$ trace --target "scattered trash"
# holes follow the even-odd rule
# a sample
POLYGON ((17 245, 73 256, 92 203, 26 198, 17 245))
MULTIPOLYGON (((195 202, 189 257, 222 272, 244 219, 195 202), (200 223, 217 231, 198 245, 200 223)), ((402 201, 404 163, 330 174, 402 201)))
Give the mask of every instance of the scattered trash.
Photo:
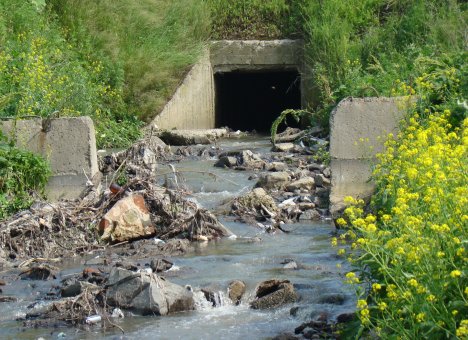
POLYGON ((101 322, 101 318, 102 319, 100 315, 94 315, 87 317, 85 320, 86 324, 95 324, 101 322))
POLYGON ((111 315, 112 318, 124 318, 124 314, 122 310, 119 308, 114 308, 111 315))

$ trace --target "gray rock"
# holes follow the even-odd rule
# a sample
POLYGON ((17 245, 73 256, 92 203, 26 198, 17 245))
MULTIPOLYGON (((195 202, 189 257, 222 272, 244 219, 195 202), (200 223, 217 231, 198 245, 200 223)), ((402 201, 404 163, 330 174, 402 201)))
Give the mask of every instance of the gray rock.
POLYGON ((180 286, 167 281, 163 278, 151 273, 136 273, 120 268, 114 268, 111 272, 109 277, 107 294, 106 295, 108 304, 112 306, 129 309, 147 316, 149 314, 164 315, 175 312, 190 310, 194 309, 193 293, 180 286))
POLYGON ((301 211, 305 211, 310 210, 315 208, 315 204, 311 202, 300 202, 302 203, 298 203, 297 205, 301 211))
POLYGON ((244 282, 239 280, 235 280, 230 283, 228 289, 228 295, 230 299, 235 305, 239 305, 244 294, 246 290, 246 286, 244 282))
POLYGON ((314 209, 304 211, 299 217, 300 222, 301 221, 310 220, 320 220, 321 218, 321 216, 319 212, 314 209))
POLYGON ((250 303, 251 308, 256 309, 264 309, 275 308, 285 304, 294 302, 298 300, 298 296, 295 290, 293 285, 290 281, 286 280, 278 280, 274 279, 272 280, 265 281, 259 284, 256 290, 256 299, 250 303))
POLYGON ((322 172, 325 168, 325 165, 316 163, 312 163, 308 165, 308 169, 311 171, 318 171, 322 172))
POLYGON ((272 162, 267 165, 267 170, 270 171, 283 171, 288 170, 288 166, 286 163, 282 162, 272 162))
POLYGON ((157 273, 166 271, 170 269, 173 265, 173 263, 167 260, 163 259, 154 259, 156 260, 151 260, 150 265, 150 267, 154 273, 157 273))
POLYGON ((251 150, 245 150, 240 153, 241 163, 244 166, 248 168, 263 168, 265 164, 265 163, 258 154, 254 154, 251 150))
POLYGON ((330 190, 331 189, 327 188, 319 187, 321 188, 317 188, 316 193, 317 196, 321 199, 328 199, 330 194, 330 190))
POLYGON ((237 158, 232 156, 222 156, 215 164, 214 166, 217 167, 229 167, 227 168, 233 167, 237 165, 237 158))
POLYGON ((310 190, 314 188, 315 186, 315 182, 313 178, 307 176, 293 182, 287 185, 287 190, 289 191, 302 190, 300 189, 310 190))
POLYGON ((331 171, 330 167, 328 167, 323 170, 323 175, 328 178, 332 177, 331 176, 331 171))
POLYGON ((86 289, 91 292, 96 292, 100 289, 97 285, 84 281, 72 280, 74 281, 68 282, 62 287, 61 292, 61 296, 64 297, 71 297, 76 296, 80 294, 86 289))
POLYGON ((328 295, 321 296, 318 301, 318 303, 325 304, 330 304, 341 305, 343 304, 345 300, 345 296, 342 294, 326 294, 328 295))
POLYGON ((263 175, 262 175, 257 183, 257 185, 266 189, 278 189, 283 187, 289 182, 290 178, 288 173, 286 172, 273 172, 275 173, 271 173, 263 175))
POLYGON ((322 174, 316 174, 314 177, 315 182, 317 186, 330 186, 331 184, 331 183, 330 179, 326 177, 322 174))

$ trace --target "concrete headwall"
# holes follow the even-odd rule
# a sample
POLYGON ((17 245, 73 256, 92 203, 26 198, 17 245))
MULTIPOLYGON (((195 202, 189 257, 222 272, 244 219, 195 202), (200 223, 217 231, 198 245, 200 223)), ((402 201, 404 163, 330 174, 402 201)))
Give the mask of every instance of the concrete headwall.
POLYGON ((300 69, 302 64, 303 56, 302 58, 303 43, 299 40, 274 40, 270 41, 250 40, 245 41, 233 40, 216 41, 211 43, 211 61, 214 72, 228 72, 240 70, 253 70, 278 69, 282 68, 287 69, 300 69))
POLYGON ((383 142, 389 133, 397 134, 400 121, 412 102, 401 98, 380 98, 348 98, 341 101, 333 111, 330 118, 330 150, 332 177, 332 189, 330 199, 330 204, 332 215, 343 207, 343 197, 350 196, 364 198, 369 197, 374 189, 374 185, 370 182, 371 168, 375 160, 375 154, 383 150, 383 142))
MULTIPOLYGON (((210 48, 206 50, 199 62, 193 66, 171 99, 166 105, 160 114, 152 121, 152 125, 156 125, 161 129, 210 129, 215 128, 215 97, 214 74, 218 72, 277 70, 298 70, 302 75, 303 67, 303 43, 299 40, 284 40, 262 41, 258 40, 240 41, 223 40, 212 42, 210 48)), ((309 103, 307 92, 303 87, 301 81, 302 105, 304 108, 309 103)))
POLYGON ((49 121, 50 125, 40 118, 34 119, 0 122, 0 128, 3 133, 10 138, 14 138, 18 147, 41 155, 50 163, 52 175, 47 186, 48 199, 55 200, 62 198, 76 198, 85 187, 87 177, 91 178, 99 172, 97 158, 94 126, 92 120, 88 117, 67 118, 53 119, 49 121))
POLYGON ((198 63, 193 66, 171 99, 166 105, 161 113, 153 120, 152 124, 156 124, 160 129, 210 129, 215 127, 214 88, 213 70, 211 65, 208 51, 206 51, 198 63))

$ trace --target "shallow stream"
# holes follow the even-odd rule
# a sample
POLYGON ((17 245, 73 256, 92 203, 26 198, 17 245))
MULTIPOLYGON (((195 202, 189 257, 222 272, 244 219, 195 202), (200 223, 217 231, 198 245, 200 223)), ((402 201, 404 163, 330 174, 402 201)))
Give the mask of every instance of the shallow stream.
MULTIPOLYGON (((88 326, 80 328, 38 328, 34 329, 24 328, 22 322, 14 320, 30 310, 26 307, 41 298, 50 290, 51 284, 59 285, 61 279, 69 274, 82 271, 84 266, 94 262, 95 258, 71 260, 54 281, 15 281, 2 287, 4 295, 15 296, 20 301, 0 303, 0 339, 55 339, 62 336, 72 339, 266 339, 286 332, 293 333, 295 328, 304 322, 325 314, 332 320, 342 313, 353 311, 355 304, 354 295, 350 287, 343 284, 342 277, 348 268, 342 259, 336 256, 336 250, 330 246, 332 227, 329 222, 304 222, 286 225, 290 233, 266 234, 260 228, 236 222, 230 217, 224 216, 219 219, 236 235, 238 239, 224 239, 213 242, 196 244, 194 252, 182 257, 171 258, 178 269, 168 274, 168 280, 181 285, 190 285, 195 289, 210 286, 213 290, 218 291, 220 306, 214 307, 198 298, 197 310, 168 316, 125 317, 116 321, 125 331, 125 335, 115 328, 102 332, 98 326, 88 326), (300 301, 272 310, 252 310, 248 305, 259 282, 273 278, 288 279, 293 283, 300 296, 300 301), (226 288, 231 280, 243 280, 247 286, 247 292, 239 306, 234 306, 227 301, 226 288), (284 265, 292 259, 299 265, 299 269, 283 269, 284 265)), ((232 198, 250 190, 256 182, 248 179, 254 172, 214 168, 215 159, 203 160, 188 160, 173 165, 180 174, 177 179, 179 186, 182 182, 191 193, 190 197, 206 208, 213 209, 232 198)), ((270 148, 267 139, 247 139, 219 143, 223 149, 249 149, 255 152, 265 153, 270 148)), ((172 172, 171 167, 161 166, 157 173, 172 172)), ((160 177, 161 181, 168 180, 169 175, 160 177)))

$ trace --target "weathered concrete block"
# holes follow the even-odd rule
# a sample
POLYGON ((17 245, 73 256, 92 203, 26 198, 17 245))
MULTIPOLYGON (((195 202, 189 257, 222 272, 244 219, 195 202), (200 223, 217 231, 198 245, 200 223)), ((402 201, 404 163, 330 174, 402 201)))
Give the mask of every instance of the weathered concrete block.
POLYGON ((360 98, 350 98, 343 99, 332 112, 330 118, 330 156, 334 159, 366 159, 373 158, 375 154, 382 151, 383 146, 383 142, 388 133, 398 133, 399 122, 408 108, 411 102, 402 98, 386 98, 382 97, 360 98), (359 142, 361 138, 365 139, 364 143, 359 142))
POLYGON ((385 98, 347 98, 340 102, 330 115, 330 148, 332 179, 332 188, 330 198, 330 210, 333 215, 344 207, 343 198, 348 195, 362 198, 369 197, 375 188, 370 181, 371 167, 374 162, 375 154, 383 150, 383 143, 389 133, 398 134, 399 122, 414 101, 401 98, 385 98))
POLYGON ((24 120, 0 122, 0 128, 5 135, 16 140, 16 146, 41 155, 50 162, 52 177, 47 187, 47 192, 50 199, 54 200, 60 198, 76 198, 83 190, 87 180, 86 176, 91 178, 99 172, 97 158, 94 126, 90 117, 72 117, 66 118, 53 119, 47 122, 39 118, 24 120))

